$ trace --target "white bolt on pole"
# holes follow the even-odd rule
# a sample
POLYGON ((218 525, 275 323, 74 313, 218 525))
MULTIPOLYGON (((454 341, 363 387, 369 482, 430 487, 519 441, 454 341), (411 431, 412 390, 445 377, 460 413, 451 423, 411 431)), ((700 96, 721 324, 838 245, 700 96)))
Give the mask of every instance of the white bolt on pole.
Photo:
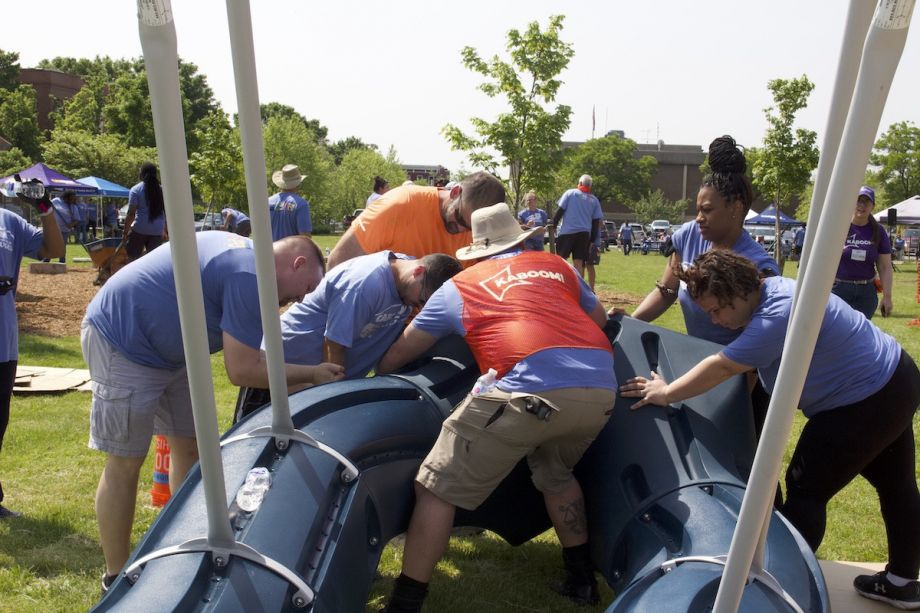
POLYGON ((828 117, 821 146, 819 162, 810 207, 804 247, 800 256, 797 294, 801 284, 811 251, 811 247, 825 202, 826 191, 837 155, 840 140, 851 102, 864 44, 876 4, 866 0, 850 0, 840 52, 828 117))
POLYGON ((294 430, 289 408, 278 307, 279 302, 276 279, 266 181, 266 169, 250 7, 248 0, 226 0, 244 165, 255 255, 261 317, 273 413, 272 432, 286 444, 287 438, 294 430))
POLYGON ((913 0, 881 0, 878 5, 863 53, 853 99, 830 180, 827 200, 819 221, 815 241, 823 247, 817 251, 805 274, 787 337, 795 340, 786 344, 766 420, 714 606, 714 613, 737 612, 770 504, 793 419, 793 412, 798 403, 812 356, 839 260, 839 255, 852 215, 853 200, 862 180, 890 87, 903 50, 914 4, 913 0))
POLYGON ((169 0, 137 0, 139 32, 147 75, 170 240, 168 246, 172 257, 184 351, 186 361, 208 520, 208 542, 216 545, 229 548, 234 542, 228 514, 226 492, 219 445, 219 434, 217 422, 197 247, 194 230, 194 222, 182 109, 179 91, 178 62, 175 29, 169 0))

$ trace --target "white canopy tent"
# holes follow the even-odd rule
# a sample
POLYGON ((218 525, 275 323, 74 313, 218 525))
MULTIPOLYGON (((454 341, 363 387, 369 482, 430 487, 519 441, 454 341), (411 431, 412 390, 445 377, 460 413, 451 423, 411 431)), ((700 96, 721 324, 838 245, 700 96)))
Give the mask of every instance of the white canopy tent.
POLYGON ((886 223, 888 218, 888 211, 893 209, 897 211, 897 224, 904 225, 920 224, 920 195, 915 195, 907 199, 883 210, 875 214, 875 218, 881 223, 886 223))

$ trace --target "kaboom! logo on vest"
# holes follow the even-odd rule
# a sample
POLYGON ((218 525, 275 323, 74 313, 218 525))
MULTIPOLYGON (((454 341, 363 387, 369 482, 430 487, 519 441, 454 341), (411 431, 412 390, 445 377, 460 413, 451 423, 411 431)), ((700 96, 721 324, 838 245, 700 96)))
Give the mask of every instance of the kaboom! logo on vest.
POLYGON ((555 280, 564 284, 565 280, 562 273, 545 270, 531 270, 513 273, 510 264, 490 277, 478 283, 497 301, 502 302, 505 295, 511 288, 521 285, 529 285, 533 284, 527 279, 540 278, 546 278, 555 280))

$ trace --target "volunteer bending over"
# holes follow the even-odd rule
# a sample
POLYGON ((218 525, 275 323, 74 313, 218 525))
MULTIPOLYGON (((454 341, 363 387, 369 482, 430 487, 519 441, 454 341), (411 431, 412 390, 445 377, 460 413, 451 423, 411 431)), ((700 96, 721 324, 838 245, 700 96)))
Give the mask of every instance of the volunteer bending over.
MULTIPOLYGON (((915 443, 911 424, 920 399, 920 374, 912 359, 895 340, 837 297, 830 295, 799 404, 808 421, 798 441, 786 475, 786 501, 779 510, 796 527, 814 551, 820 546, 825 530, 827 505, 833 496, 860 474, 877 490, 888 539, 888 566, 878 574, 857 576, 853 585, 859 594, 902 608, 920 608, 920 521, 920 497, 915 476, 915 443)), ((685 284, 692 299, 718 324, 730 329, 744 329, 739 337, 671 383, 656 376, 630 378, 620 389, 623 396, 640 398, 633 410, 649 404, 664 406, 701 394, 732 376, 756 368, 766 390, 772 392, 777 376, 791 310, 795 281, 780 277, 761 278, 751 261, 727 250, 713 250, 699 256, 691 267, 673 272, 685 284)))

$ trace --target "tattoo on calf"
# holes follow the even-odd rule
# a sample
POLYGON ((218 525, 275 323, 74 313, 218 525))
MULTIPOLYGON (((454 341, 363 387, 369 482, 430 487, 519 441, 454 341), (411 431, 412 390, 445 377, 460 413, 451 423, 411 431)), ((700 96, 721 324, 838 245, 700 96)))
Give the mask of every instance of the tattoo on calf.
POLYGON ((566 505, 562 505, 557 509, 563 514, 563 523, 568 530, 575 534, 583 534, 587 532, 587 524, 583 498, 580 498, 566 505))

